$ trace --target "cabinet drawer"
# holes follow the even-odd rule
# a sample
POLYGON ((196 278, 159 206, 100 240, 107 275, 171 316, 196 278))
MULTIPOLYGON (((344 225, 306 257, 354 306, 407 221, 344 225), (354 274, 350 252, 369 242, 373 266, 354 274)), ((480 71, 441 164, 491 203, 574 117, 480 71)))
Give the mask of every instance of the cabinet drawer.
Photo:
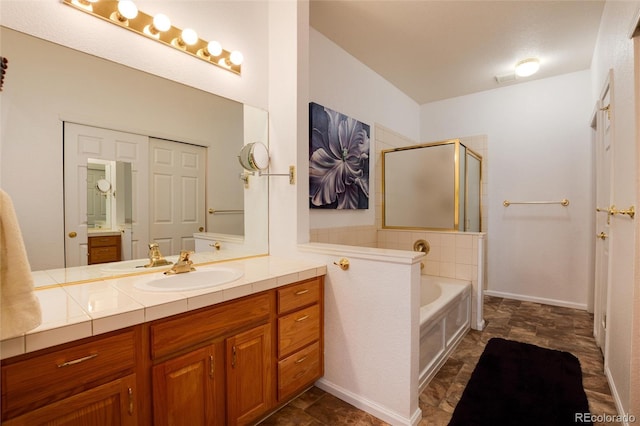
POLYGON ((278 314, 280 314, 311 304, 318 302, 320 295, 320 278, 314 278, 316 279, 306 281, 279 289, 277 290, 278 304, 278 314))
POLYGON ((109 262, 120 261, 120 251, 118 247, 101 247, 97 248, 91 248, 90 250, 91 264, 109 262))
POLYGON ((226 335, 248 325, 270 320, 272 293, 264 293, 257 295, 187 314, 175 319, 160 320, 150 326, 152 356, 154 359, 175 353, 195 345, 226 335))
POLYGON ((120 236, 103 236, 101 237, 89 237, 89 242, 91 247, 115 246, 120 244, 120 236))
POLYGON ((320 377, 321 373, 320 354, 320 344, 317 342, 297 352, 278 362, 278 400, 281 401, 310 383, 320 377))
POLYGON ((278 358, 285 356, 314 341, 320 339, 320 313, 318 304, 292 313, 284 316, 278 319, 278 358))
POLYGON ((135 354, 134 331, 128 331, 113 336, 99 339, 3 366, 2 371, 2 408, 3 418, 20 414, 38 407, 69 396, 95 385, 108 378, 110 380, 123 372, 133 370, 135 363, 135 354))

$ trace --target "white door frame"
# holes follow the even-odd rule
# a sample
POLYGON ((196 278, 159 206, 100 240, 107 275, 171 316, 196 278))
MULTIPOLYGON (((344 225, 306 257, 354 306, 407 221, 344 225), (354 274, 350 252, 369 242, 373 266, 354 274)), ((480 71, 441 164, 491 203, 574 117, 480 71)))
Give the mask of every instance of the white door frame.
POLYGON ((595 218, 595 241, 594 250, 595 254, 594 283, 594 307, 594 327, 593 331, 596 342, 606 357, 607 350, 606 321, 609 305, 609 296, 611 277, 611 242, 613 237, 610 224, 611 216, 607 211, 612 204, 613 188, 613 175, 612 171, 613 151, 614 147, 610 133, 611 125, 610 107, 613 95, 613 71, 610 70, 596 104, 592 123, 592 127, 596 132, 596 137, 594 151, 595 197, 596 207, 595 218))

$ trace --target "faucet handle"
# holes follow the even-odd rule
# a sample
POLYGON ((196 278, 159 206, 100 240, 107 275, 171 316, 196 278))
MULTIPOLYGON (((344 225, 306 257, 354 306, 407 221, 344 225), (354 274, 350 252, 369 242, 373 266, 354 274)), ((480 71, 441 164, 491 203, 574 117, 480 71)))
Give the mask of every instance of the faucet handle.
POLYGON ((181 250, 180 253, 179 257, 179 261, 190 262, 189 256, 195 252, 188 250, 181 250))

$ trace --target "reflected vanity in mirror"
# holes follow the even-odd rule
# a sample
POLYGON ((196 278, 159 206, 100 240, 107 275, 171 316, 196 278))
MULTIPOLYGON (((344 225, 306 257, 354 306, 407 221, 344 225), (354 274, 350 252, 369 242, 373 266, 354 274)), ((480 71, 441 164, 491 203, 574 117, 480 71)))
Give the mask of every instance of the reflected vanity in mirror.
POLYGON ((87 205, 86 212, 87 224, 87 261, 89 265, 94 264, 130 260, 132 256, 131 238, 132 232, 132 186, 131 163, 119 161, 113 161, 90 158, 87 161, 87 190, 86 199, 87 205))
POLYGON ((469 149, 457 139, 417 145, 382 151, 383 228, 438 230, 476 232, 481 231, 481 156, 469 149))
MULTIPOLYGON (((122 240, 120 258, 125 259, 147 259, 149 243, 157 239, 163 255, 169 257, 184 249, 194 249, 197 239, 219 242, 220 251, 206 243, 205 250, 218 259, 237 258, 268 253, 268 179, 255 176, 247 189, 239 177, 242 169, 236 157, 244 145, 258 141, 268 146, 268 115, 266 111, 24 34, 0 26, 5 54, 13 59, 16 70, 10 86, 3 94, 2 114, 12 119, 3 124, 1 169, 3 188, 14 200, 32 270, 50 270, 88 264, 88 234, 119 232, 122 240), (102 164, 119 164, 129 163, 131 174, 131 214, 118 211, 126 206, 117 199, 123 192, 117 186, 119 175, 113 180, 96 169, 95 176, 89 177, 89 164, 102 164), (75 138, 82 141, 83 150, 65 149, 70 133, 67 125, 82 126, 116 134, 109 144, 91 134, 76 131, 75 138), (185 228, 175 238, 160 228, 179 217, 185 228), (170 164, 199 170, 201 178, 174 173, 170 164), (181 147, 171 155, 162 143, 167 141, 181 147), (158 165, 158 171, 151 173, 151 163, 158 165), (66 197, 75 193, 73 203, 66 197), (42 206, 46 206, 47 215, 42 215, 42 206), (68 184, 73 186, 71 192, 64 187, 68 184), (229 214, 217 214, 221 211, 234 211, 229 214), (174 188, 183 189, 181 196, 174 188)), ((202 259, 197 252, 194 261, 202 259)))

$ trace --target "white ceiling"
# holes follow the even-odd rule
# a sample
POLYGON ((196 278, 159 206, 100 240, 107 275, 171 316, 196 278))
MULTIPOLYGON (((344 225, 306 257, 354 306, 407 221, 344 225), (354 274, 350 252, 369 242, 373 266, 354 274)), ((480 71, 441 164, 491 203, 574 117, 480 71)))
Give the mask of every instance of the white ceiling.
POLYGON ((496 88, 507 85, 586 69, 590 66, 604 4, 601 0, 528 1, 520 0, 501 1, 361 0, 310 0, 310 25, 420 104, 496 88), (516 62, 529 57, 538 57, 541 62, 541 70, 532 77, 521 78, 513 82, 498 84, 494 76, 511 73, 516 62))

